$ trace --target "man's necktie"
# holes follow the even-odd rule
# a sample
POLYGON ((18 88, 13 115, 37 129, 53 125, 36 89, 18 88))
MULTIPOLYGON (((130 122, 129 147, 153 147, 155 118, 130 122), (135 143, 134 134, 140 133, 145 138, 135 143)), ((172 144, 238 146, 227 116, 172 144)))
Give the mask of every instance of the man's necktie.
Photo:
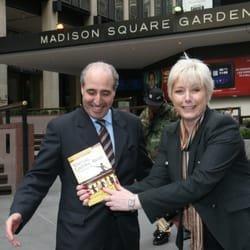
POLYGON ((96 123, 98 123, 101 127, 99 135, 100 141, 107 156, 112 166, 113 168, 115 163, 115 158, 113 148, 111 139, 109 134, 106 128, 105 124, 105 120, 97 120, 96 123))

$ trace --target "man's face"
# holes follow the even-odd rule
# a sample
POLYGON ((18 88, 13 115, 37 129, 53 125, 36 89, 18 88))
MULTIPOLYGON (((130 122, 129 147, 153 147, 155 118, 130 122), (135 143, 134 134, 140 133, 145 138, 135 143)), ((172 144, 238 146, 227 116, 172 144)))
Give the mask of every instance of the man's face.
POLYGON ((111 72, 107 71, 103 69, 98 68, 96 69, 90 69, 87 73, 85 78, 85 82, 81 86, 82 100, 83 106, 86 112, 92 117, 98 119, 102 119, 106 114, 111 106, 112 106, 115 95, 114 84, 111 72))

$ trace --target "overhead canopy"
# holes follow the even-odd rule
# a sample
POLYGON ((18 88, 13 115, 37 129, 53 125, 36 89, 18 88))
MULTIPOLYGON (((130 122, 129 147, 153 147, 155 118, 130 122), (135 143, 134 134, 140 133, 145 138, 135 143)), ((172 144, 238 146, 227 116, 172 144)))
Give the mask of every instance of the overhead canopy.
POLYGON ((231 5, 231 7, 217 8, 195 12, 184 13, 180 15, 174 15, 163 18, 156 17, 137 21, 128 21, 112 24, 107 24, 83 27, 74 30, 45 32, 37 34, 30 34, 5 38, 0 38, 0 63, 5 64, 18 66, 22 68, 31 68, 78 75, 83 67, 90 62, 98 60, 103 60, 112 64, 119 69, 140 69, 188 49, 199 47, 223 44, 229 44, 250 41, 250 3, 243 3, 245 4, 231 5))

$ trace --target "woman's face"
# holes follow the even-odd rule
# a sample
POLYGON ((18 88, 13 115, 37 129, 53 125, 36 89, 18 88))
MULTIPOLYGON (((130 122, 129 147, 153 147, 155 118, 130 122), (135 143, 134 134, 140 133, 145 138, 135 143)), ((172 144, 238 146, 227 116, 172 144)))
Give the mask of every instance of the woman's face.
POLYGON ((200 117, 203 112, 205 111, 208 100, 207 93, 205 87, 199 83, 186 83, 184 78, 176 81, 173 86, 172 93, 172 101, 175 108, 178 113, 185 123, 192 125, 195 124, 196 120, 200 117))

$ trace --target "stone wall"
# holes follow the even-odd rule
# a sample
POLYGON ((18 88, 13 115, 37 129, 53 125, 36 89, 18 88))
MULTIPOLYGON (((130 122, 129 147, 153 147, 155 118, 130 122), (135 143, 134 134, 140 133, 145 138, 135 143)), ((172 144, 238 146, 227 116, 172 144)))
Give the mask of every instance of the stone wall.
MULTIPOLYGON (((0 125, 0 136, 1 140, 0 147, 0 156, 1 164, 3 164, 5 173, 8 175, 8 183, 6 184, 11 185, 12 192, 14 192, 19 184, 23 176, 23 168, 24 170, 23 161, 23 129, 21 123, 13 123, 11 124, 6 124, 0 125)), ((28 139, 29 165, 25 168, 31 168, 34 160, 34 129, 32 124, 28 126, 29 132, 28 139)))
MULTIPOLYGON (((47 125, 49 121, 57 117, 59 115, 28 115, 27 118, 27 122, 28 124, 32 124, 34 127, 34 133, 37 134, 45 134, 47 125)), ((20 122, 22 121, 20 116, 12 116, 11 119, 11 123, 15 123, 20 122)))
POLYGON ((246 153, 249 160, 250 160, 250 139, 246 139, 245 141, 244 139, 246 149, 246 153))

